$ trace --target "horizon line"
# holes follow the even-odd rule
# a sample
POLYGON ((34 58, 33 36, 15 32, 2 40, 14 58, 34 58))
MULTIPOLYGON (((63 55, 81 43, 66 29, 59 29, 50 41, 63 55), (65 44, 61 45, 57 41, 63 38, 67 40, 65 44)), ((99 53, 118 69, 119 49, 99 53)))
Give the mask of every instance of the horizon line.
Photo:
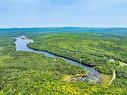
POLYGON ((23 29, 24 28, 25 29, 36 28, 34 29, 41 28, 39 29, 44 28, 127 28, 127 27, 123 27, 125 26, 121 27, 114 26, 112 27, 100 27, 102 26, 98 27, 86 26, 51 26, 47 27, 0 27, 0 29, 23 29))

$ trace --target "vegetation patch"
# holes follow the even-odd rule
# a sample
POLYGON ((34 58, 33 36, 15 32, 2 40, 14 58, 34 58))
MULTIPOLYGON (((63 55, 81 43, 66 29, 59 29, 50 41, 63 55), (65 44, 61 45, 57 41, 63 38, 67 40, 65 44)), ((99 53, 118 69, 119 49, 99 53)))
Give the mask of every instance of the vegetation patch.
POLYGON ((110 75, 101 74, 101 84, 108 85, 109 85, 112 78, 112 76, 110 75))
POLYGON ((122 38, 122 36, 117 36, 107 35, 99 33, 56 33, 45 33, 21 32, 12 32, 6 31, 8 32, 0 32, 0 45, 3 49, 0 49, 0 92, 1 95, 126 95, 127 87, 127 66, 122 64, 127 62, 126 58, 127 54, 127 41, 126 37, 122 38), (13 37, 20 36, 23 34, 27 34, 25 35, 34 39, 34 43, 29 45, 29 47, 40 50, 46 50, 66 57, 71 58, 86 64, 95 65, 95 69, 102 73, 101 76, 102 79, 101 84, 95 84, 86 82, 76 81, 71 82, 73 78, 79 78, 87 74, 87 71, 84 71, 84 69, 78 66, 76 66, 64 61, 63 59, 52 58, 46 57, 40 54, 30 53, 29 52, 15 51, 15 46, 13 37), (111 85, 107 85, 111 79, 112 73, 114 69, 116 72, 116 77, 113 81, 111 85), (109 59, 114 59, 114 61, 109 59), (124 63, 119 63, 119 61, 124 63))

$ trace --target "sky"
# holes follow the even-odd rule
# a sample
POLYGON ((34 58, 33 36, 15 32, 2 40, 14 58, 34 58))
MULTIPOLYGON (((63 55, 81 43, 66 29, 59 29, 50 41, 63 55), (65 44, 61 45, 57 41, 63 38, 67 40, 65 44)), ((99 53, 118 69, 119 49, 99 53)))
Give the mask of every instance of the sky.
POLYGON ((127 0, 0 0, 0 27, 3 28, 9 27, 13 28, 24 27, 67 27, 71 26, 84 27, 127 27, 127 0))

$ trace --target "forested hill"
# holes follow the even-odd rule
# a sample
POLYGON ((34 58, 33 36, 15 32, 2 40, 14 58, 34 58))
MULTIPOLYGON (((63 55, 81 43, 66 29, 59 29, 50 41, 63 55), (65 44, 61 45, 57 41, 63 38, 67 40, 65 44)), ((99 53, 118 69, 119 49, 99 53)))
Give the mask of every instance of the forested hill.
POLYGON ((23 31, 21 32, 25 31, 29 31, 32 32, 30 31, 39 32, 51 31, 54 32, 52 31, 57 32, 61 32, 59 31, 64 32, 118 32, 116 33, 120 32, 125 33, 127 32, 127 28, 95 28, 81 27, 51 27, 49 28, 1 28, 0 31, 7 31, 5 32, 10 31, 14 31, 12 32, 17 31, 23 31))
POLYGON ((107 35, 110 36, 108 35, 121 36, 125 36, 126 38, 127 34, 127 28, 95 28, 81 27, 53 27, 55 28, 51 27, 53 28, 49 27, 51 28, 1 28, 0 31, 0 36, 9 35, 10 37, 11 32, 13 32, 13 36, 15 35, 19 36, 21 35, 25 35, 30 34, 27 32, 30 32, 32 34, 38 32, 54 32, 52 33, 57 32, 69 32, 73 33, 77 32, 75 33, 80 32, 96 32, 100 33, 101 31, 101 34, 107 35))

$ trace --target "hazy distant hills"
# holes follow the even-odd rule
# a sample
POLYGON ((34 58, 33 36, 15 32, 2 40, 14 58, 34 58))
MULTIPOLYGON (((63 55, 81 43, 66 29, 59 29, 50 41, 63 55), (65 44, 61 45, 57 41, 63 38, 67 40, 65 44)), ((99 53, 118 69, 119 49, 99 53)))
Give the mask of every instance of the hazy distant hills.
POLYGON ((112 34, 124 36, 127 35, 127 28, 95 28, 81 27, 57 27, 59 28, 55 27, 57 28, 6 28, 0 29, 0 31, 1 33, 14 32, 12 33, 16 32, 14 33, 18 32, 19 33, 20 31, 21 35, 24 31, 24 33, 29 32, 97 32, 112 34))

